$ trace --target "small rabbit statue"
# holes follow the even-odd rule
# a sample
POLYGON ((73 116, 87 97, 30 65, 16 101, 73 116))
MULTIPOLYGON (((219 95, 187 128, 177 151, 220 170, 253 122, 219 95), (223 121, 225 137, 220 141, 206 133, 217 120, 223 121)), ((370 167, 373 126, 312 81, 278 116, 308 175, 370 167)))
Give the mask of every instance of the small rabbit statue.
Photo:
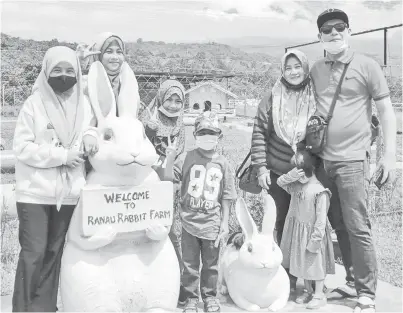
MULTIPOLYGON (((82 202, 78 203, 72 218, 62 259, 60 287, 63 310, 68 312, 99 311, 127 312, 144 311, 175 311, 178 299, 180 278, 179 266, 176 254, 168 235, 170 227, 154 226, 150 230, 116 234, 112 228, 105 228, 90 237, 82 237, 82 202)), ((98 122, 97 131, 99 148, 98 152, 89 158, 92 169, 87 177, 87 185, 115 186, 136 186, 148 182, 159 182, 159 177, 151 166, 159 159, 154 148, 145 135, 142 123, 132 115, 131 108, 117 118, 113 109, 115 105, 112 90, 108 97, 96 98, 108 88, 107 80, 104 85, 100 84, 101 79, 108 79, 101 64, 93 63, 88 76, 88 85, 92 107, 98 122)), ((127 105, 136 105, 136 101, 130 103, 129 99, 127 105)))
POLYGON ((238 198, 235 209, 237 219, 242 229, 243 234, 237 234, 229 239, 228 244, 223 253, 220 266, 221 271, 222 287, 221 294, 228 294, 237 306, 247 311, 257 311, 261 309, 267 309, 270 311, 277 311, 283 308, 287 303, 290 291, 290 285, 288 276, 285 270, 281 265, 283 257, 279 246, 275 243, 273 233, 276 216, 276 209, 273 197, 263 192, 264 206, 265 211, 262 226, 262 232, 259 233, 256 225, 248 211, 246 203, 242 197, 238 198))

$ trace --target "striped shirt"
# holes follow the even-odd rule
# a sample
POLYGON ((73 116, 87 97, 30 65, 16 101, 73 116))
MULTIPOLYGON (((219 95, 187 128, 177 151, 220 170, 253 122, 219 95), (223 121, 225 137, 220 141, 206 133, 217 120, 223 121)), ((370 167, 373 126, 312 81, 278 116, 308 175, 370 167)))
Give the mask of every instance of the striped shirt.
POLYGON ((259 104, 255 118, 252 136, 251 151, 251 164, 257 167, 258 175, 259 176, 270 170, 279 175, 285 174, 294 167, 290 162, 294 154, 292 148, 282 139, 277 136, 273 126, 272 111, 272 100, 271 93, 267 93, 263 98, 259 104))

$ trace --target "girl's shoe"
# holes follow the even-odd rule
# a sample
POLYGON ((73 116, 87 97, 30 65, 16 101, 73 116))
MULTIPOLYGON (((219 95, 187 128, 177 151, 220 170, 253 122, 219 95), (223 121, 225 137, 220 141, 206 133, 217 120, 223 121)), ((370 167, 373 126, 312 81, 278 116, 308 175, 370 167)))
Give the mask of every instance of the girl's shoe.
POLYGON ((298 304, 303 304, 307 303, 312 300, 313 295, 310 293, 304 292, 301 296, 297 297, 295 301, 298 304))
POLYGON ((306 307, 308 309, 318 309, 326 305, 327 303, 327 299, 325 295, 319 296, 313 295, 312 299, 309 301, 306 307))

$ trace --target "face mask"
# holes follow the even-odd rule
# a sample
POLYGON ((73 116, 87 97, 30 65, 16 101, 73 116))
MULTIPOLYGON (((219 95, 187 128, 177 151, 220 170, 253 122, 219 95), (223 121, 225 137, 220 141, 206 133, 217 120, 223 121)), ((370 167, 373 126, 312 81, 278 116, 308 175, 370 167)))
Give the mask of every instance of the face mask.
POLYGON ((159 111, 163 114, 168 117, 178 117, 181 113, 181 111, 179 111, 174 113, 168 112, 162 105, 159 109, 159 111))
POLYGON ((209 151, 215 149, 218 143, 218 137, 215 135, 205 135, 203 136, 196 136, 196 146, 201 149, 209 151))
POLYGON ((336 54, 340 53, 345 50, 348 46, 347 42, 343 40, 337 40, 339 41, 324 42, 322 41, 323 48, 329 53, 332 54, 336 54))
POLYGON ((72 88, 77 82, 76 78, 71 76, 61 75, 62 76, 50 77, 49 76, 48 82, 52 89, 56 92, 62 93, 72 88))

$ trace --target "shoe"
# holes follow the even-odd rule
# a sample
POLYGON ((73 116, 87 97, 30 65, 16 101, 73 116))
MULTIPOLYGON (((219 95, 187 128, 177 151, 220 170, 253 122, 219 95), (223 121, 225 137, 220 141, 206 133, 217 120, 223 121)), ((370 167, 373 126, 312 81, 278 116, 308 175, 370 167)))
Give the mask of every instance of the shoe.
POLYGON ((313 295, 311 293, 307 293, 305 290, 304 293, 296 298, 295 302, 298 304, 305 304, 312 300, 313 295))
POLYGON ((220 303, 218 299, 213 297, 209 297, 204 300, 204 312, 220 312, 221 310, 220 303))
POLYGON ((186 302, 186 300, 187 300, 185 295, 182 289, 182 285, 180 288, 178 303, 178 306, 184 306, 186 302))
POLYGON ((374 313, 376 312, 374 300, 368 297, 362 296, 363 297, 359 297, 356 305, 354 309, 354 313, 374 313))
POLYGON ((333 294, 333 292, 337 293, 343 297, 341 298, 355 298, 357 297, 357 293, 356 291, 354 282, 347 282, 346 284, 339 287, 331 291, 333 294))
POLYGON ((189 312, 190 313, 192 312, 197 313, 198 311, 198 304, 199 300, 196 298, 190 298, 188 299, 187 300, 185 306, 182 312, 185 313, 189 312))
POLYGON ((325 295, 320 296, 314 295, 313 295, 312 299, 309 301, 306 307, 308 309, 312 309, 312 310, 321 308, 327 304, 327 299, 325 295))

